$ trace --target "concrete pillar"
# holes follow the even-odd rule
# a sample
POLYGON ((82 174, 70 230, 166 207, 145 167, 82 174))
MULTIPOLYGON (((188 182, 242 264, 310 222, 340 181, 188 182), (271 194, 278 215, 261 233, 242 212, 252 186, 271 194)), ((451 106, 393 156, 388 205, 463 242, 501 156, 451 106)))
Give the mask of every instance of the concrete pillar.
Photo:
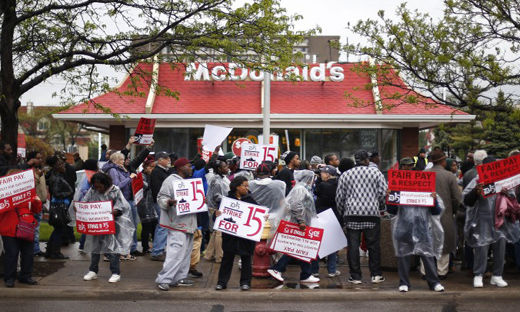
POLYGON ((122 150, 125 146, 127 142, 126 135, 125 127, 122 125, 111 125, 109 128, 109 149, 120 150, 122 150))
POLYGON ((416 127, 412 128, 403 128, 401 131, 401 136, 400 140, 401 146, 400 157, 412 157, 418 154, 419 146, 419 129, 416 127))

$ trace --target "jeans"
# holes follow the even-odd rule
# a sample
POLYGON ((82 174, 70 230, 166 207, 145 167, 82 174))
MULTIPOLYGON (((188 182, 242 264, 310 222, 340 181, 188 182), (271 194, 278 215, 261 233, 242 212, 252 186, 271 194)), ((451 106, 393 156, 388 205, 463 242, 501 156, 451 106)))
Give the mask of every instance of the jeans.
POLYGON ((82 234, 80 237, 79 244, 79 249, 82 250, 84 249, 84 247, 86 239, 86 234, 82 234))
POLYGON ((139 221, 138 218, 137 207, 132 199, 128 201, 129 203, 131 208, 131 212, 132 220, 134 227, 135 230, 133 236, 133 241, 130 250, 131 253, 135 252, 137 249, 137 242, 138 244, 137 235, 137 229, 139 221))
POLYGON ((35 230, 34 237, 34 247, 33 252, 34 254, 38 254, 41 251, 39 243, 39 236, 40 225, 42 217, 42 213, 40 212, 41 213, 34 214, 35 219, 37 223, 37 226, 35 230))
POLYGON ((149 241, 150 239, 153 243, 154 237, 154 233, 157 225, 157 221, 151 221, 153 222, 148 222, 142 223, 141 241, 142 249, 143 253, 149 251, 149 241))
MULTIPOLYGON (((155 229, 154 237, 153 242, 153 246, 151 255, 154 256, 158 256, 164 253, 167 241, 168 234, 168 230, 166 228, 162 227, 158 224, 155 229)), ((162 213, 160 208, 158 204, 156 203, 155 202, 154 207, 158 214, 160 221, 160 213, 162 213)))
MULTIPOLYGON (((301 260, 297 260, 298 264, 299 264, 301 269, 300 276, 300 280, 304 280, 308 278, 311 274, 311 264, 301 260)), ((273 269, 280 272, 285 272, 287 266, 291 258, 287 255, 283 255, 278 261, 272 268, 273 269)))
POLYGON ((19 254, 21 259, 21 269, 18 278, 20 280, 27 280, 32 277, 33 265, 33 242, 27 241, 13 237, 2 236, 3 245, 5 253, 4 258, 4 281, 16 280, 17 266, 19 254))
MULTIPOLYGON (((335 252, 327 256, 327 270, 329 274, 332 274, 336 272, 337 258, 337 253, 335 252)), ((319 273, 319 259, 318 259, 311 262, 311 270, 313 274, 318 273, 319 273)))
POLYGON ((383 275, 380 267, 380 225, 378 221, 373 229, 369 229, 357 230, 347 229, 348 252, 347 254, 351 277, 355 280, 361 280, 362 275, 361 273, 359 249, 361 233, 364 233, 365 238, 369 255, 369 268, 372 276, 383 275))
MULTIPOLYGON (((112 274, 115 274, 120 275, 120 259, 119 254, 105 254, 105 256, 109 259, 110 265, 110 270, 112 274)), ((89 271, 94 271, 92 272, 98 273, 99 268, 99 264, 101 255, 99 254, 92 253, 91 256, 91 263, 89 267, 89 271)))

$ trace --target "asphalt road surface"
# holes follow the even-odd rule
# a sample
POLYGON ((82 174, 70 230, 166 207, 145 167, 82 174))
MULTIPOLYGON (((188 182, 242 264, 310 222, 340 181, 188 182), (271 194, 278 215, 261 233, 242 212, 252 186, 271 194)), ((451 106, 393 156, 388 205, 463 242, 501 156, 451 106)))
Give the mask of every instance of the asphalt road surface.
MULTIPOLYGON (((97 300, 93 301, 24 300, 0 299, 0 311, 4 312, 37 311, 66 311, 81 312, 85 311, 92 312, 102 311, 119 312, 142 311, 148 312, 163 311, 202 312, 312 312, 345 311, 379 311, 383 312, 400 311, 435 311, 444 312, 467 311, 520 311, 520 293, 518 299, 497 300, 486 298, 479 300, 464 301, 451 298, 439 298, 429 301, 419 300, 363 301, 359 300, 339 302, 242 302, 225 301, 217 302, 199 302, 194 297, 192 301, 181 301, 177 300, 171 301, 160 300, 138 301, 97 300)), ((223 291, 222 296, 227 295, 223 291)))

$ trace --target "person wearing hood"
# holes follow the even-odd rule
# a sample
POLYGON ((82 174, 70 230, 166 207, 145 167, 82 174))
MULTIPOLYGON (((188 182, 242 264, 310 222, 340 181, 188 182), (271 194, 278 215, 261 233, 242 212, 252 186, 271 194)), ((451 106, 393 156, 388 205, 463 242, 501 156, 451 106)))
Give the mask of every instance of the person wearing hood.
MULTIPOLYGON (((444 291, 444 287, 440 283, 435 262, 435 258, 442 254, 443 236, 443 230, 440 221, 440 215, 444 207, 441 199, 433 192, 431 197, 435 198, 433 207, 402 205, 403 206, 387 204, 387 210, 389 214, 396 216, 392 218, 392 237, 395 254, 398 260, 399 288, 399 292, 408 292, 411 285, 409 279, 409 274, 412 256, 416 255, 420 257, 424 265, 425 271, 425 278, 431 290, 438 292, 444 291)), ((410 157, 406 157, 400 160, 400 170, 413 170, 413 161, 410 157)), ((390 195, 390 190, 388 190, 386 195, 390 195)))
MULTIPOLYGON (((310 224, 312 218, 316 216, 316 209, 314 203, 314 199, 311 191, 315 176, 314 172, 309 170, 299 170, 294 172, 294 176, 296 180, 296 184, 291 190, 286 198, 287 204, 287 209, 280 215, 281 219, 288 219, 290 222, 298 224, 301 231, 304 231, 310 224)), ((285 271, 290 260, 289 256, 284 254, 267 272, 275 279, 281 282, 285 281, 281 274, 285 271)), ((311 264, 301 260, 295 260, 301 267, 300 278, 300 283, 318 283, 321 279, 312 276, 311 268, 311 264)), ((279 224, 275 224, 276 229, 279 224)))
POLYGON ((419 170, 421 171, 425 169, 428 164, 428 160, 426 157, 426 150, 423 148, 421 148, 417 155, 413 157, 414 163, 414 168, 415 170, 419 170))
POLYGON ((165 262, 155 281, 159 290, 168 291, 171 286, 193 286, 193 281, 187 279, 190 266, 191 253, 193 248, 194 233, 197 229, 197 220, 195 214, 177 215, 174 185, 175 181, 186 179, 192 176, 192 167, 188 159, 184 158, 179 158, 174 164, 177 173, 172 174, 165 180, 157 197, 157 201, 162 211, 160 218, 160 225, 168 230, 165 262))
POLYGON ((300 167, 301 162, 299 156, 296 152, 290 151, 285 154, 284 160, 286 165, 275 177, 274 179, 283 181, 286 185, 286 196, 287 196, 296 183, 294 176, 294 171, 300 167))
POLYGON ((138 224, 137 209, 134 205, 132 187, 132 179, 136 177, 137 175, 128 171, 124 164, 125 162, 125 156, 120 152, 115 152, 110 157, 110 162, 107 167, 105 172, 110 176, 114 184, 119 188, 130 205, 132 214, 132 218, 135 228, 133 243, 130 250, 130 254, 123 255, 121 256, 122 260, 136 260, 135 256, 140 254, 137 250, 137 233, 136 233, 138 224))
POLYGON ((103 254, 108 258, 110 265, 111 276, 108 281, 115 284, 121 280, 120 269, 120 264, 119 254, 129 254, 129 252, 135 230, 132 220, 130 206, 120 190, 117 186, 113 185, 111 177, 103 173, 99 172, 91 177, 90 182, 92 186, 82 199, 83 202, 92 202, 111 201, 112 203, 116 233, 103 235, 86 235, 85 247, 84 251, 91 254, 91 261, 88 273, 84 275, 83 280, 88 281, 97 279, 101 254, 103 254))
MULTIPOLYGON (((231 275, 234 259, 236 255, 239 255, 241 260, 241 267, 240 286, 241 290, 246 291, 250 289, 252 276, 252 257, 256 244, 254 241, 222 233, 222 242, 223 256, 218 275, 218 280, 215 290, 221 290, 226 289, 231 275)), ((230 190, 227 197, 256 205, 258 203, 249 195, 249 183, 247 178, 243 176, 236 176, 230 184, 230 190)), ((215 215, 219 216, 222 212, 218 209, 215 215)))
POLYGON ((274 218, 285 206, 285 188, 286 186, 284 182, 279 180, 274 180, 270 177, 271 167, 268 163, 262 162, 257 168, 255 172, 256 174, 256 179, 249 182, 249 189, 253 198, 258 204, 269 208, 269 217, 274 218))
MULTIPOLYGON (((491 247, 494 261, 490 284, 499 287, 505 287, 509 285, 502 277, 505 260, 505 254, 506 242, 517 242, 520 237, 518 223, 504 217, 504 222, 498 227, 496 223, 496 213, 497 197, 503 195, 501 194, 494 195, 487 197, 483 196, 483 190, 484 186, 479 182, 479 174, 467 185, 463 192, 463 199, 466 206, 466 220, 464 228, 464 232, 466 244, 474 249, 473 274, 474 272, 473 286, 476 288, 483 288, 483 277, 486 272, 488 257, 488 252, 491 247)), ((514 190, 503 190, 502 193, 513 198, 515 197, 514 190)), ((493 157, 488 156, 483 160, 483 164, 490 163, 497 160, 493 157)), ((475 155, 477 158, 477 151, 475 155)))

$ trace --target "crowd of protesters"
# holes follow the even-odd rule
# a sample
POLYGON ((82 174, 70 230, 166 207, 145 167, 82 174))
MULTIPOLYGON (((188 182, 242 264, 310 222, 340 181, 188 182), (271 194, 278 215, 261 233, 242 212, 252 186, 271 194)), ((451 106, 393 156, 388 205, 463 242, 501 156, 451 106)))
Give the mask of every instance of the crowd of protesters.
MULTIPOLYGON (((6 287, 14 287, 16 281, 32 285, 38 284, 32 277, 33 256, 42 256, 52 259, 68 259, 61 251, 61 247, 75 242, 74 232, 75 218, 74 202, 112 201, 116 233, 108 235, 81 235, 79 246, 81 252, 91 254, 91 263, 82 279, 89 281, 98 278, 98 268, 101 257, 110 263, 110 283, 121 281, 120 261, 132 261, 149 253, 151 260, 165 262, 155 281, 159 289, 166 290, 174 286, 189 286, 194 284, 193 279, 204 275, 196 267, 202 257, 220 264, 216 290, 225 290, 230 277, 235 256, 240 256, 240 288, 248 291, 251 287, 254 242, 212 230, 212 223, 220 214, 219 207, 224 196, 269 208, 269 219, 274 230, 281 219, 296 223, 303 231, 318 213, 332 209, 348 240, 347 256, 349 270, 348 283, 363 284, 360 256, 361 246, 366 245, 371 283, 377 284, 385 281, 381 268, 381 218, 391 218, 392 243, 398 260, 399 291, 406 292, 410 289, 409 273, 411 268, 420 271, 432 291, 445 291, 441 283, 452 270, 454 261, 462 260, 462 267, 473 272, 473 287, 482 287, 490 254, 493 260, 490 283, 502 288, 508 285, 502 276, 507 248, 511 250, 520 270, 520 227, 516 216, 520 217, 519 189, 504 190, 496 196, 484 197, 476 166, 497 160, 482 150, 477 150, 460 163, 446 156, 442 150, 435 148, 427 157, 424 148, 415 156, 401 158, 398 169, 436 172, 436 184, 433 207, 389 205, 385 199, 390 193, 384 173, 379 169, 380 159, 378 152, 357 151, 352 157, 340 158, 335 154, 311 157, 310 161, 302 160, 296 152, 288 151, 274 162, 263 162, 253 172, 239 169, 239 158, 231 153, 219 155, 219 146, 207 162, 199 154, 192 160, 164 151, 152 153, 153 143, 146 146, 132 159, 129 153, 135 140, 132 136, 122 151, 109 150, 104 146, 100 160, 92 159, 83 160, 76 153, 70 165, 59 151, 44 161, 41 152, 30 152, 14 166, 10 160, 15 156, 9 144, 0 143, 0 177, 30 169, 34 172, 36 196, 6 212, 0 212, 0 230, 4 252, 4 279, 6 287), (202 178, 208 212, 180 216, 176 214, 173 182, 194 177, 202 178), (47 207, 53 230, 45 251, 40 250, 38 226, 34 231, 34 237, 24 238, 16 233, 20 223, 40 224, 43 206, 47 207), (131 181, 140 171, 143 176, 143 199, 135 204, 131 181), (142 227, 140 251, 138 247, 137 228, 140 221, 142 227), (17 274, 18 257, 20 257, 20 270, 17 274), (84 174, 77 177, 76 170, 81 170, 84 174)), ((337 269, 338 253, 332 253, 324 259, 317 259, 310 263, 284 255, 278 258, 267 272, 275 279, 284 282, 283 274, 291 261, 300 265, 300 283, 320 283, 319 262, 326 261, 327 277, 333 278, 342 275, 337 269)), ((520 153, 512 150, 510 156, 520 153)))

